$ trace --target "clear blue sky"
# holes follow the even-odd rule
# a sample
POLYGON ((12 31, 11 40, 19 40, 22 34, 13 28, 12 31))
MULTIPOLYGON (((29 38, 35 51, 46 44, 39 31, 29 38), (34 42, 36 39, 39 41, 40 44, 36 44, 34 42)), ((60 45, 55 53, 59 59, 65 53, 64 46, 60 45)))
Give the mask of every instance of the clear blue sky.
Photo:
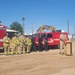
POLYGON ((24 17, 26 18, 25 23, 25 29, 26 33, 30 33, 32 31, 31 28, 33 22, 34 30, 35 32, 40 26, 44 24, 48 25, 52 25, 57 29, 61 29, 67 31, 67 20, 69 20, 70 28, 70 33, 74 33, 75 19, 75 0, 0 0, 0 19, 2 22, 4 24, 9 27, 9 25, 13 23, 15 21, 17 21, 22 24, 21 18, 24 17))

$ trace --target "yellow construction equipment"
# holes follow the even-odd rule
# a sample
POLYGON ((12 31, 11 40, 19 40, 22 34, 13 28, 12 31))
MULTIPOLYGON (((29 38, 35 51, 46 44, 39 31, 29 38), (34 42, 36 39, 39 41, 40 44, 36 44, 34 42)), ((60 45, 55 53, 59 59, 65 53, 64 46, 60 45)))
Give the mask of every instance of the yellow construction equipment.
POLYGON ((42 31, 43 30, 51 30, 52 32, 56 32, 56 31, 55 27, 46 25, 42 25, 37 31, 38 33, 42 31))

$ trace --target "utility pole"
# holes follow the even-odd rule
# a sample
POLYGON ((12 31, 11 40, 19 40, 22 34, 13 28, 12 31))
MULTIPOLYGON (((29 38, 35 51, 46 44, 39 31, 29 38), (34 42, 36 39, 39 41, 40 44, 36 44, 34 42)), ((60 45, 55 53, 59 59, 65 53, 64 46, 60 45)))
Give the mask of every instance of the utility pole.
POLYGON ((32 24, 32 36, 34 34, 33 23, 32 24))
POLYGON ((67 20, 67 25, 68 35, 69 33, 69 20, 67 20))
POLYGON ((25 24, 24 23, 25 19, 26 18, 22 17, 23 25, 22 24, 23 30, 23 35, 25 32, 25 28, 24 30, 25 24))

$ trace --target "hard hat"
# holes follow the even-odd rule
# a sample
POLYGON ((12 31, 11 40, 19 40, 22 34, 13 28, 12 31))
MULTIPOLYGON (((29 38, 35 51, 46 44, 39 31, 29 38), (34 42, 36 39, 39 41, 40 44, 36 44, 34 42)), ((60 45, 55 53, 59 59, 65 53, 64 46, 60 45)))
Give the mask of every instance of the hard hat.
POLYGON ((60 31, 63 32, 64 32, 64 30, 60 31))
POLYGON ((15 36, 17 36, 17 33, 14 33, 15 36))

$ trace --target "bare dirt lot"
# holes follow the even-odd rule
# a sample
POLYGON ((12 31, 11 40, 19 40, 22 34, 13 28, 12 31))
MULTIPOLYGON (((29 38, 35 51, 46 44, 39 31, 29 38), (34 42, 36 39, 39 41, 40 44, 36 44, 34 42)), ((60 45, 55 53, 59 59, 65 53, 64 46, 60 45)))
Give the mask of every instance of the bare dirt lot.
POLYGON ((0 75, 75 75, 75 70, 74 72, 75 68, 75 43, 74 41, 72 46, 73 50, 72 48, 73 53, 72 51, 73 55, 72 56, 60 55, 59 53, 59 49, 54 49, 50 50, 47 52, 33 52, 28 54, 14 55, 7 55, 9 56, 1 55, 0 53, 0 75))

